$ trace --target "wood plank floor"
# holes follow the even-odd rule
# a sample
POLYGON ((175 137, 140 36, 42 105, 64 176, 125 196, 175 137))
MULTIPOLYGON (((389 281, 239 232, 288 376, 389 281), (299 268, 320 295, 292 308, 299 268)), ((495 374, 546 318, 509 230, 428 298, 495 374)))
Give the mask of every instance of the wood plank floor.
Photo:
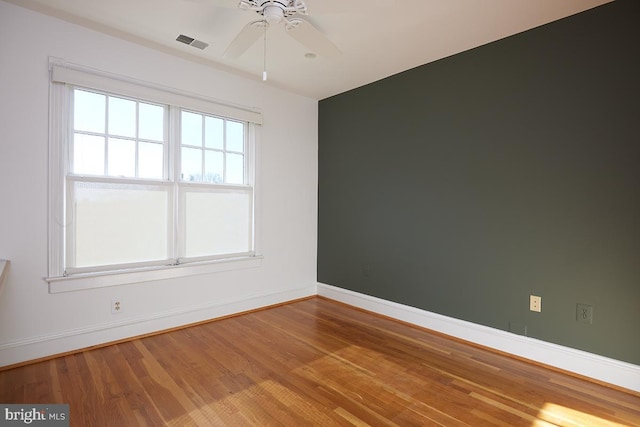
POLYGON ((640 426, 640 397, 532 365, 320 298, 314 298, 158 335, 87 351, 0 372, 0 403, 69 403, 71 426, 244 426, 330 426, 334 425, 409 426, 640 426))

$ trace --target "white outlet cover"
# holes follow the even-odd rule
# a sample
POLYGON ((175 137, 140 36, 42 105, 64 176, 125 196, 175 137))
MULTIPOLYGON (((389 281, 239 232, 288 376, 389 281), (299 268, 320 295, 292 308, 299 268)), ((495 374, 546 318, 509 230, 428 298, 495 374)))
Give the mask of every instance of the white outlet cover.
POLYGON ((122 311, 122 301, 119 299, 115 299, 111 301, 111 313, 114 314, 121 313, 122 311))
POLYGON ((540 296, 530 295, 530 311, 539 312, 541 312, 541 298, 540 296))

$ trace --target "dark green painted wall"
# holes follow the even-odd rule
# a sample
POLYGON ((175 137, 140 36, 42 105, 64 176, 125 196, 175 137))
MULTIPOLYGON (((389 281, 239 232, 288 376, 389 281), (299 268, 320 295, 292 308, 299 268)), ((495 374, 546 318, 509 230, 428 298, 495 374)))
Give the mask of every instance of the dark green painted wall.
POLYGON ((319 206, 318 281, 491 327, 525 334, 540 339, 640 365, 640 44, 640 1, 618 0, 587 12, 319 101, 319 206), (576 322, 576 303, 589 303, 595 308, 593 325, 576 322), (528 310, 529 294, 541 295, 543 312, 534 314, 528 310))

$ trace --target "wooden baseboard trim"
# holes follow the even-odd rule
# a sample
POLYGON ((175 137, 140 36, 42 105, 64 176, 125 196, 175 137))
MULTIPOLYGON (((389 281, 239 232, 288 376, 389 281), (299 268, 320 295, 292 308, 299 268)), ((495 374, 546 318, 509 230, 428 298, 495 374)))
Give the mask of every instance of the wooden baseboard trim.
POLYGON ((70 355, 81 353, 93 350, 132 341, 154 336, 205 324, 214 322, 247 314, 257 312, 314 298, 317 296, 312 295, 310 296, 302 297, 257 308, 218 317, 200 321, 165 329, 116 340, 82 348, 38 358, 0 367, 0 372, 6 371, 17 368, 70 355))
POLYGON ((66 351, 0 366, 0 372, 39 362, 156 335, 258 311, 264 310, 316 297, 329 299, 351 307, 412 326, 422 328, 434 333, 500 354, 560 372, 629 393, 640 396, 640 366, 569 348, 440 315, 325 284, 317 283, 317 294, 288 298, 276 303, 260 305, 255 308, 243 310, 173 327, 164 328, 115 340, 110 340, 94 345, 88 345, 66 351))
POLYGON ((318 296, 340 302, 346 305, 417 327, 488 350, 550 369, 629 393, 640 396, 640 366, 616 360, 574 349, 468 322, 451 318, 434 313, 329 285, 318 283, 318 296))
POLYGON ((0 343, 0 365, 13 367, 21 363, 74 352, 114 342, 170 329, 235 314, 276 304, 316 295, 318 287, 314 284, 298 288, 273 292, 269 292, 224 300, 220 300, 191 306, 181 307, 165 311, 149 313, 136 316, 124 317, 79 328, 61 330, 50 334, 0 343))

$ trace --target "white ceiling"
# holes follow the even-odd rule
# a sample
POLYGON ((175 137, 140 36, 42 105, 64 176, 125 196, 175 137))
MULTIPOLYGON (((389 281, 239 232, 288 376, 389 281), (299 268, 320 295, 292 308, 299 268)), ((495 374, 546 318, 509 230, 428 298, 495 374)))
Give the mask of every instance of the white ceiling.
MULTIPOLYGON (((612 0, 306 0, 310 15, 304 17, 327 36, 343 53, 337 57, 308 59, 304 55, 309 51, 285 33, 283 25, 270 27, 267 38, 267 67, 269 79, 267 83, 316 99, 322 99, 392 75, 568 16, 607 3, 612 0)), ((259 80, 262 75, 264 59, 263 42, 259 40, 237 59, 223 58, 223 53, 238 32, 249 22, 260 18, 255 12, 239 10, 235 7, 237 0, 7 0, 13 3, 121 38, 259 80), (204 51, 182 44, 175 40, 181 33, 210 44, 204 51)))

